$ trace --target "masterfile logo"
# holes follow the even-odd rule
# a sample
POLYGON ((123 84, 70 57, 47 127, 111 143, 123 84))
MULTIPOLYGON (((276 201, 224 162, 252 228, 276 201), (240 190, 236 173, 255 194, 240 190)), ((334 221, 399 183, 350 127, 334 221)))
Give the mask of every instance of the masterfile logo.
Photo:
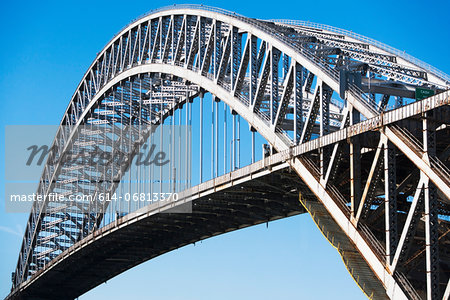
POLYGON ((7 126, 5 134, 6 145, 5 154, 5 175, 6 211, 11 212, 29 212, 34 202, 52 203, 51 207, 57 203, 72 206, 82 206, 94 212, 105 212, 105 202, 107 207, 115 207, 114 211, 125 214, 137 208, 157 202, 177 201, 179 197, 178 193, 190 186, 191 152, 189 148, 191 135, 190 126, 180 125, 146 126, 139 125, 123 126, 84 125, 74 129, 68 126, 7 126))

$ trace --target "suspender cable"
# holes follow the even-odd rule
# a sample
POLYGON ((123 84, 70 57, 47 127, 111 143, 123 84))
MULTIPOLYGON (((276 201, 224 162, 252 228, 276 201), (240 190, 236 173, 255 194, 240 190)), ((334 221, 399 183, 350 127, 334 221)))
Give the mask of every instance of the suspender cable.
POLYGON ((203 173, 203 101, 204 95, 202 91, 200 94, 200 137, 200 141, 199 158, 200 156, 199 163, 199 179, 200 179, 199 183, 202 183, 203 181, 202 177, 203 173))
POLYGON ((215 177, 219 176, 218 175, 218 157, 219 153, 218 149, 219 130, 218 117, 218 112, 219 106, 218 108, 219 100, 219 99, 215 97, 215 177))

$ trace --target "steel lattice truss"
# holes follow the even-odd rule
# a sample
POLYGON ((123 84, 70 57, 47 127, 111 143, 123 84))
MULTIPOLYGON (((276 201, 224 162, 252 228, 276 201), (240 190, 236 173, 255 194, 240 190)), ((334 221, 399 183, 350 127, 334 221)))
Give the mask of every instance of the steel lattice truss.
MULTIPOLYGON (((252 130, 259 132, 273 148, 271 160, 290 168, 298 174, 292 182, 302 182, 301 188, 297 187, 301 202, 331 242, 336 245, 355 279, 369 297, 408 299, 441 299, 449 295, 450 255, 449 224, 450 220, 449 123, 449 77, 369 42, 329 29, 298 22, 268 21, 247 18, 229 12, 202 6, 176 6, 152 12, 133 22, 116 35, 97 56, 73 95, 55 138, 49 159, 59 162, 66 152, 83 152, 99 144, 113 156, 120 152, 131 158, 148 135, 146 131, 124 134, 126 128, 133 125, 159 125, 176 110, 209 92, 248 122, 252 130), (433 90, 437 95, 421 101, 413 102, 417 86, 433 90), (81 125, 92 126, 92 131, 78 131, 81 125)), ((68 256, 71 249, 77 249, 102 227, 103 213, 92 213, 89 207, 56 203, 38 202, 32 208, 13 281, 11 298, 19 297, 60 260, 68 256)), ((55 192, 63 195, 113 193, 124 172, 123 168, 112 165, 104 168, 62 163, 46 165, 37 191, 44 195, 55 192)))

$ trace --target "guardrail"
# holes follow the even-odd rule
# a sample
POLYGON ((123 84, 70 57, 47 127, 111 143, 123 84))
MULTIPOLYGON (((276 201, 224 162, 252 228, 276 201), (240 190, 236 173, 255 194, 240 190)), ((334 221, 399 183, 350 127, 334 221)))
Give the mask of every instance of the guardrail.
MULTIPOLYGON (((416 138, 413 134, 406 129, 399 126, 395 124, 391 125, 396 131, 400 132, 399 137, 403 140, 411 145, 415 149, 413 149, 418 155, 422 155, 424 151, 423 147, 423 143, 416 138)), ((450 176, 450 171, 448 167, 437 157, 433 155, 429 155, 430 165, 431 167, 441 174, 441 178, 449 182, 450 176)))
POLYGON ((371 38, 365 36, 348 30, 343 29, 328 25, 306 21, 299 20, 277 19, 270 19, 269 21, 277 23, 282 23, 288 25, 307 27, 323 30, 329 31, 335 33, 340 34, 351 37, 359 41, 370 44, 381 49, 404 59, 417 66, 426 70, 447 82, 447 85, 450 85, 450 76, 442 71, 428 64, 405 52, 371 38))
MULTIPOLYGON (((120 30, 113 38, 112 40, 126 28, 138 20, 155 13, 176 9, 194 9, 214 12, 233 17, 239 20, 252 25, 258 29, 273 36, 287 45, 293 48, 308 60, 314 63, 325 73, 330 77, 337 82, 339 82, 339 72, 335 69, 331 68, 323 59, 315 55, 307 49, 299 48, 295 41, 289 38, 279 34, 276 30, 269 27, 264 24, 265 21, 256 19, 252 19, 227 10, 209 6, 190 4, 175 5, 168 6, 152 10, 134 19, 120 30)), ((367 96, 362 93, 362 94, 354 88, 350 85, 349 91, 355 98, 367 104, 374 114, 378 113, 376 108, 367 96)))
MULTIPOLYGON (((442 71, 424 62, 405 52, 371 38, 365 36, 352 31, 324 24, 307 21, 283 19, 270 19, 266 21, 281 23, 288 25, 307 27, 323 30, 326 30, 331 32, 348 36, 365 43, 368 43, 383 50, 398 56, 430 72, 444 80, 450 85, 450 76, 442 71)), ((250 20, 251 19, 235 12, 211 6, 195 4, 176 4, 167 6, 151 10, 141 15, 134 19, 121 29, 114 37, 116 36, 131 24, 142 18, 155 13, 175 9, 201 9, 207 11, 215 12, 230 16, 233 16, 250 20)))

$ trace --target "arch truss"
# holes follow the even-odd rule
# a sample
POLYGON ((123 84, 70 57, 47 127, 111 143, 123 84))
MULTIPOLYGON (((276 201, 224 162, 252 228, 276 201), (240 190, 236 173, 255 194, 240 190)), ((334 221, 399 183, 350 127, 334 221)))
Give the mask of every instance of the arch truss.
MULTIPOLYGON (((297 213, 308 211, 329 240, 336 246, 353 277, 369 297, 404 299, 445 299, 450 293, 450 232, 449 111, 449 77, 438 70, 378 42, 341 30, 321 25, 281 20, 264 21, 209 7, 186 5, 153 11, 130 24, 111 40, 97 56, 80 83, 65 112, 48 159, 56 163, 46 163, 37 191, 44 196, 56 192, 65 197, 75 194, 91 194, 102 209, 92 212, 91 207, 68 202, 62 203, 38 202, 34 204, 28 221, 13 280, 11 299, 33 294, 33 286, 45 287, 46 278, 76 251, 81 251, 99 232, 112 231, 140 207, 119 213, 98 199, 98 194, 115 194, 135 155, 152 132, 147 128, 169 123, 191 125, 194 135, 200 135, 199 178, 198 189, 233 181, 244 174, 267 174, 294 170, 296 175, 273 176, 275 182, 265 182, 267 191, 275 191, 281 183, 301 200, 297 205, 277 202, 278 193, 266 194, 265 203, 234 207, 240 214, 241 226, 235 214, 232 226, 227 227, 226 209, 219 209, 224 201, 237 201, 233 193, 221 194, 215 189, 210 194, 225 197, 216 206, 204 206, 204 222, 217 225, 207 234, 190 237, 194 242, 207 236, 297 213), (127 158, 125 164, 84 165, 77 161, 67 162, 64 155, 91 152, 96 145, 113 157, 123 154, 127 158), (241 118, 247 123, 252 139, 250 166, 242 167, 239 132, 234 126, 241 118), (212 94, 212 128, 209 137, 203 126, 203 105, 205 93, 212 94), (256 162, 254 132, 264 138, 268 151, 260 162, 256 162), (203 144, 211 143, 211 165, 203 167, 203 144), (227 141, 227 107, 233 119, 233 137, 227 141), (417 94, 424 90, 434 96, 421 100, 417 94), (219 103, 225 108, 224 117, 217 118, 219 103), (193 115, 199 114, 200 127, 192 125, 193 115), (205 181, 205 169, 212 170, 211 181, 205 181), (222 120, 226 123, 223 131, 218 127, 222 120)), ((193 189, 188 184, 172 186, 193 203, 201 204, 201 197, 195 199, 193 189)), ((70 286, 71 296, 75 297, 111 277, 104 275, 82 291, 70 286)), ((110 273, 116 274, 154 256, 150 255, 110 273)), ((175 240, 162 253, 184 244, 175 240)), ((244 186, 248 196, 257 189, 244 186)), ((251 198, 241 193, 239 203, 251 198)), ((105 262, 114 267, 114 260, 105 262)))

